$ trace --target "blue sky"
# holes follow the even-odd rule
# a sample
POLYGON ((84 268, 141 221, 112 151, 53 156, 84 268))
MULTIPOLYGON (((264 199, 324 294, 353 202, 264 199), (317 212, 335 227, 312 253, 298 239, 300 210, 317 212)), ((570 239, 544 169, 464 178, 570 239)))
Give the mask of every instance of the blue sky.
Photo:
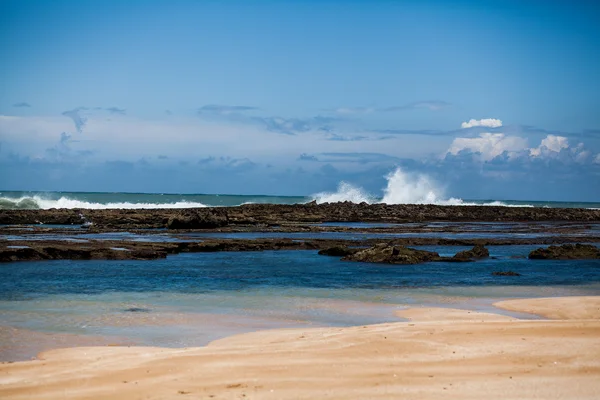
POLYGON ((0 189, 31 190, 134 191, 158 192, 308 194, 333 189, 343 179, 377 193, 385 184, 384 176, 399 166, 408 174, 425 174, 445 188, 448 197, 600 201, 600 17, 600 7, 595 1, 202 1, 5 1, 0 4, 0 189))

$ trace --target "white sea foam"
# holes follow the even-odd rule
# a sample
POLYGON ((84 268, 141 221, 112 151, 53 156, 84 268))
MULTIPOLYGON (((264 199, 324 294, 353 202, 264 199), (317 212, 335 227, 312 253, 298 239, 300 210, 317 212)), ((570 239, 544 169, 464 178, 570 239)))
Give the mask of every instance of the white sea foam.
POLYGON ((423 174, 409 174, 398 168, 387 176, 387 186, 383 191, 384 195, 381 202, 388 204, 437 204, 458 205, 463 204, 463 200, 454 198, 444 199, 444 192, 440 185, 428 176, 423 174))
POLYGON ((206 205, 198 202, 181 201, 169 203, 142 203, 120 202, 113 202, 105 203, 91 202, 63 197, 56 199, 47 199, 40 196, 32 196, 30 197, 22 197, 18 198, 0 197, 0 209, 41 209, 62 208, 75 209, 73 208, 90 209, 149 209, 182 208, 187 208, 206 207, 206 205))
POLYGON ((311 197, 319 204, 346 201, 357 203, 366 202, 371 204, 375 203, 396 204, 425 204, 448 205, 482 205, 516 207, 534 207, 530 205, 510 205, 497 201, 483 203, 467 202, 459 198, 446 198, 443 187, 438 183, 425 174, 413 174, 405 172, 401 168, 397 168, 386 176, 387 184, 383 191, 383 196, 378 197, 371 194, 362 188, 358 187, 346 182, 340 182, 337 192, 325 192, 316 194, 311 197))
POLYGON ((372 196, 361 188, 352 185, 343 181, 339 183, 337 192, 325 192, 319 193, 313 196, 317 203, 330 203, 348 201, 355 203, 360 203, 364 202, 368 203, 372 203, 376 202, 376 198, 372 196))

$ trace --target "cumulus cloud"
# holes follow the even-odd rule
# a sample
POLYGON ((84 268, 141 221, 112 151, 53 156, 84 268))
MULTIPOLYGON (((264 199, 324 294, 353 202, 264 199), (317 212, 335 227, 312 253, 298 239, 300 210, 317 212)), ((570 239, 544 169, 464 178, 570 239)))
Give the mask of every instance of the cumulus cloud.
POLYGON ((456 155, 461 152, 466 151, 474 153, 479 153, 482 161, 489 161, 505 152, 512 153, 521 151, 527 148, 527 140, 517 136, 507 136, 502 133, 482 133, 476 138, 455 138, 452 143, 446 154, 456 155))
POLYGON ((482 119, 478 120, 472 119, 467 122, 462 122, 461 126, 462 128, 483 127, 495 128, 503 126, 502 125, 502 121, 498 119, 490 118, 485 118, 487 119, 482 119))
POLYGON ((559 152, 563 149, 569 148, 568 140, 566 137, 553 135, 549 134, 546 138, 543 139, 538 147, 530 149, 530 155, 533 157, 537 157, 541 156, 545 152, 559 152))
POLYGON ((543 139, 538 147, 532 148, 529 151, 530 157, 536 159, 556 159, 565 162, 574 162, 580 164, 586 164, 591 157, 591 151, 586 149, 582 142, 575 146, 570 146, 568 139, 566 137, 554 135, 547 135, 547 137, 543 139))
POLYGON ((545 162, 551 160, 557 161, 563 164, 586 164, 591 158, 591 151, 587 150, 582 142, 575 146, 570 145, 566 137, 549 134, 543 139, 537 147, 528 147, 526 139, 519 136, 511 136, 500 133, 481 133, 478 138, 455 138, 445 155, 447 160, 449 155, 456 158, 475 160, 499 164, 518 160, 522 162, 545 162))
POLYGON ((18 108, 28 108, 32 106, 29 103, 25 102, 21 102, 13 104, 13 107, 18 108))
POLYGON ((594 157, 593 162, 595 164, 600 164, 600 153, 599 153, 594 157))

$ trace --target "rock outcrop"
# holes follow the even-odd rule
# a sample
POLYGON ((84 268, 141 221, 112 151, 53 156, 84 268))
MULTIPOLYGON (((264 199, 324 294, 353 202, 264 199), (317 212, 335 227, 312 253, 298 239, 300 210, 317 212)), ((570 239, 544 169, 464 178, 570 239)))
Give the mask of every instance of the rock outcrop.
POLYGON ((65 245, 57 244, 31 244, 31 246, 23 246, 16 248, 6 248, 0 249, 0 262, 43 260, 57 260, 61 259, 82 260, 102 259, 107 260, 149 260, 161 258, 166 258, 167 252, 162 249, 140 248, 127 249, 118 247, 98 246, 85 246, 69 244, 65 245))
POLYGON ((189 209, 182 212, 169 218, 166 225, 167 229, 212 229, 222 227, 228 225, 228 218, 225 209, 189 209))
POLYGON ((48 260, 68 259, 75 260, 89 260, 93 259, 114 260, 150 260, 160 258, 164 258, 169 254, 175 254, 183 252, 210 252, 233 251, 238 252, 276 250, 317 250, 323 246, 332 247, 336 244, 332 242, 310 241, 299 241, 287 239, 214 239, 209 241, 197 242, 181 242, 173 243, 161 242, 119 241, 91 240, 85 242, 55 241, 0 241, 0 262, 48 260))
POLYGON ((478 244, 474 246, 471 250, 467 250, 456 253, 452 258, 459 260, 475 260, 489 257, 489 253, 488 249, 483 246, 478 244))
POLYGON ((353 249, 346 246, 333 246, 335 247, 331 247, 324 249, 321 250, 317 253, 320 255, 332 256, 337 257, 344 257, 352 255, 361 250, 359 249, 353 249))
POLYGON ((432 261, 436 261, 440 259, 439 254, 434 252, 413 249, 402 246, 391 246, 387 244, 381 244, 370 248, 358 251, 355 253, 344 257, 342 260, 349 261, 354 261, 376 263, 399 264, 417 264, 432 261))
POLYGON ((566 244, 559 246, 550 246, 546 248, 539 248, 529 253, 529 259, 565 260, 575 260, 579 259, 583 260, 588 259, 600 259, 600 249, 594 245, 578 244, 566 244))

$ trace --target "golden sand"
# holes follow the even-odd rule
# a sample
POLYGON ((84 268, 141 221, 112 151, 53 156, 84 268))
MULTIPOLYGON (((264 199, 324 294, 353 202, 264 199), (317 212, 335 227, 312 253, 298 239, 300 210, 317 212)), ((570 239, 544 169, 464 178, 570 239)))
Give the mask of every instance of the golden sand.
POLYGON ((205 347, 189 349, 170 349, 135 347, 94 347, 54 350, 41 354, 39 360, 0 365, 0 399, 168 399, 172 398, 241 399, 535 399, 598 399, 600 392, 600 297, 577 297, 510 301, 498 303, 500 307, 520 312, 537 312, 557 320, 519 320, 495 314, 452 309, 422 308, 398 311, 398 315, 412 321, 346 328, 330 328, 275 330, 239 335, 216 341, 205 347))

